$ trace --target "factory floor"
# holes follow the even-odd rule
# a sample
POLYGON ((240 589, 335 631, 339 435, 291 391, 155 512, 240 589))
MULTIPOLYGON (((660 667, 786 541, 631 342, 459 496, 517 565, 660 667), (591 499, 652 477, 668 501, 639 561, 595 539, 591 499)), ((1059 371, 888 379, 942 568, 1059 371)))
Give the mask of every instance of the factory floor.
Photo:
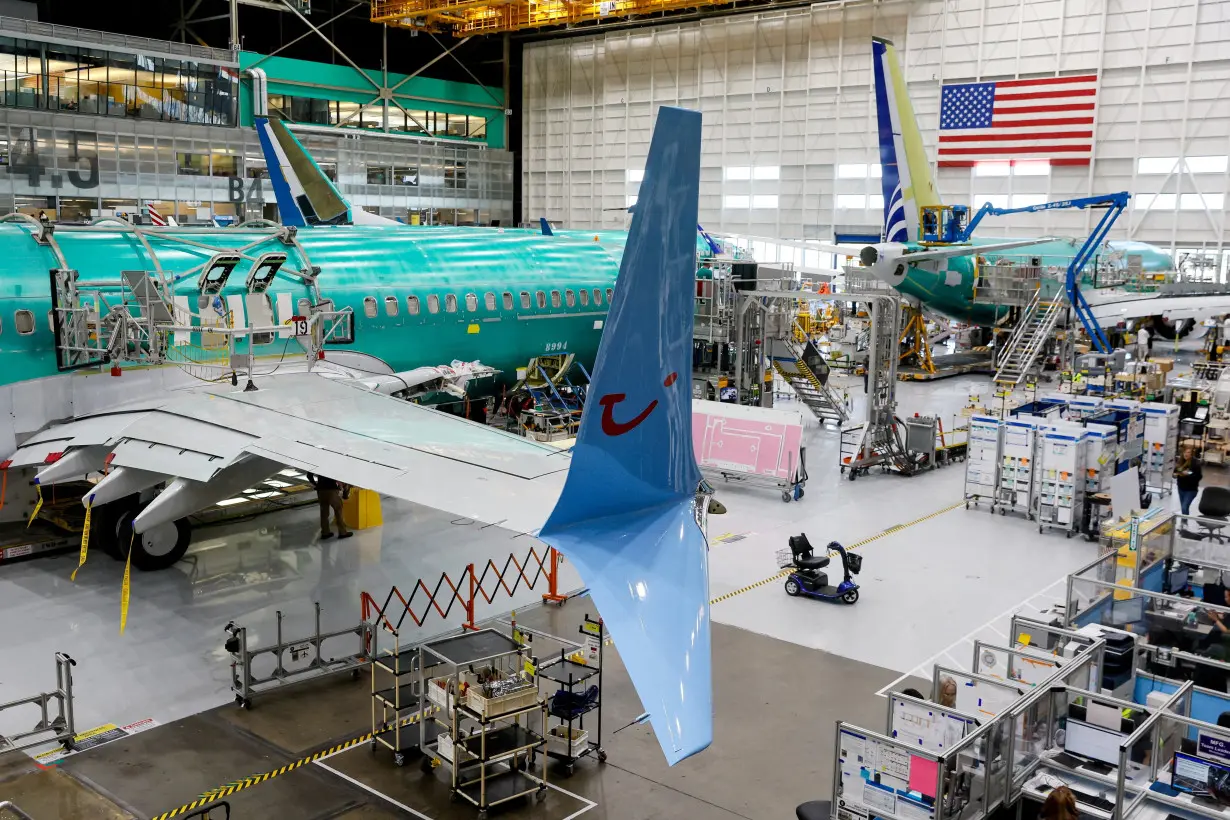
MULTIPOLYGON (((603 768, 586 763, 568 780, 555 778, 547 803, 509 816, 560 817, 784 817, 797 802, 828 796, 834 721, 842 719, 882 729, 886 690, 906 686, 935 662, 968 669, 975 638, 1004 643, 1012 612, 1039 613, 1062 601, 1065 575, 1096 557, 1096 545, 1054 532, 1042 535, 1031 521, 964 507, 962 463, 907 478, 876 471, 851 483, 838 471, 838 433, 811 423, 806 436, 809 478, 804 499, 786 504, 773 488, 728 484, 717 487, 728 514, 710 517, 710 571, 714 644, 715 744, 704 754, 668 769, 645 725, 604 738, 611 761, 603 768), (862 553, 861 598, 854 607, 786 596, 773 554, 801 531, 817 545, 836 540, 862 553)), ((77 729, 137 725, 131 736, 76 755, 46 771, 21 754, 0 758, 0 801, 11 798, 35 817, 157 817, 220 785, 272 770, 371 730, 368 681, 323 683, 269 698, 249 714, 233 706, 223 626, 230 620, 247 627, 250 646, 273 642, 276 610, 284 612, 287 638, 311 632, 314 600, 321 602, 324 631, 358 624, 361 591, 383 600, 395 583, 408 595, 420 578, 433 588, 443 571, 455 579, 467 563, 522 559, 537 542, 385 498, 384 525, 344 542, 319 542, 314 509, 290 511, 201 530, 187 559, 170 572, 134 574, 126 632, 119 635, 121 565, 99 554, 70 582, 76 554, 17 563, 0 571, 0 619, 8 624, 0 667, 0 702, 53 688, 53 651, 76 658, 77 729)), ((293 770, 230 797, 236 817, 470 817, 473 810, 439 801, 440 788, 414 767, 396 768, 386 753, 372 759, 364 746, 293 770)), ((899 383, 898 414, 938 414, 947 430, 959 425, 972 393, 994 402, 987 376, 899 383)), ((518 608, 520 618, 582 618, 584 603, 576 600, 560 611, 525 608, 540 598, 543 583, 479 606, 480 620, 518 608)), ((604 722, 608 732, 643 711, 617 665, 604 722)), ((459 626, 456 610, 406 632, 408 641, 459 626)), ((858 419, 863 402, 861 377, 844 380, 858 419)), ((566 561, 561 568, 562 591, 583 585, 566 561)), ((335 639, 333 655, 352 653, 354 636, 335 639)), ((25 728, 0 713, 0 734, 25 728)), ((1206 469, 1206 484, 1223 483, 1221 468, 1206 469)))

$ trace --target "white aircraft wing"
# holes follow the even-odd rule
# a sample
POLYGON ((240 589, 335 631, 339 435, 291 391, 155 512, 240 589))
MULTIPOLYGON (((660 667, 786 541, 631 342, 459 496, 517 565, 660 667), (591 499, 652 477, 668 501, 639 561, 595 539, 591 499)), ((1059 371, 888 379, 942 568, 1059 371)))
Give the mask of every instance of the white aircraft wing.
POLYGON ((906 252, 901 258, 908 262, 915 262, 981 254, 1034 245, 1053 241, 1053 237, 1037 237, 1033 238, 978 245, 952 245, 928 248, 924 250, 906 252))
POLYGON ((181 391, 161 401, 51 427, 16 452, 14 464, 42 464, 52 452, 56 459, 37 476, 42 484, 76 478, 107 465, 173 482, 134 522, 139 533, 222 500, 288 466, 520 532, 537 531, 553 508, 571 459, 567 453, 454 416, 375 393, 356 383, 305 373, 258 378, 258 390, 213 386, 181 391))

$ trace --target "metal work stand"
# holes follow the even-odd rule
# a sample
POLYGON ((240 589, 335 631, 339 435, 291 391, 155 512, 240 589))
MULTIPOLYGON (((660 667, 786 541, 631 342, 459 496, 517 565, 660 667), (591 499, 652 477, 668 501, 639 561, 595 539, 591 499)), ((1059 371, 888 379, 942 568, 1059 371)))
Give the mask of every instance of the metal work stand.
POLYGON ((601 620, 591 619, 587 613, 584 623, 578 628, 581 634, 598 642, 597 666, 576 662, 565 655, 565 650, 561 649, 559 657, 542 664, 538 669, 539 678, 555 682, 562 687, 558 692, 567 692, 572 704, 558 703, 552 697, 547 713, 560 721, 556 728, 564 727, 566 731, 563 741, 565 752, 551 749, 552 735, 548 730, 547 757, 562 761, 567 775, 573 775, 577 760, 594 753, 601 764, 607 760, 607 752, 601 747, 602 727, 601 711, 603 658, 606 634, 601 620), (595 699, 582 705, 575 705, 575 688, 579 684, 587 690, 590 686, 596 686, 598 691, 595 699), (590 737, 584 726, 584 717, 595 711, 596 732, 590 737), (582 734, 582 739, 574 741, 574 721, 582 734))
POLYGON ((52 742, 59 742, 66 751, 72 748, 75 732, 73 712, 73 689, 71 669, 77 662, 63 652, 55 654, 56 672, 56 689, 0 705, 0 713, 35 703, 41 711, 41 717, 32 730, 8 736, 0 735, 0 754, 30 748, 52 742), (58 702, 56 717, 49 716, 49 705, 53 699, 58 702))
POLYGON ((525 645, 492 628, 427 642, 420 647, 418 682, 431 702, 441 707, 440 713, 432 716, 431 722, 447 727, 448 732, 429 743, 426 717, 420 725, 424 772, 438 764, 447 764, 451 769, 451 786, 454 799, 464 799, 477 807, 480 820, 485 820, 490 807, 530 795, 541 802, 547 792, 547 756, 543 755, 540 775, 530 774, 536 753, 546 744, 542 733, 547 721, 547 708, 535 684, 529 693, 518 691, 509 696, 477 697, 477 684, 460 685, 475 667, 504 665, 509 671, 522 669, 528 654, 525 645), (450 666, 452 673, 429 680, 423 676, 422 669, 432 664, 450 666), (530 715, 540 715, 539 732, 530 729, 530 715))
POLYGON ((282 612, 277 610, 277 638, 273 645, 252 649, 248 649, 246 629, 230 621, 223 630, 229 635, 224 647, 231 656, 232 688, 237 704, 242 708, 250 708, 252 697, 258 693, 349 671, 356 680, 360 671, 369 662, 368 654, 373 627, 367 622, 326 634, 321 632, 320 617, 320 603, 315 602, 315 629, 312 635, 302 639, 284 640, 282 630, 282 612), (325 659, 321 651, 324 641, 349 634, 357 635, 360 643, 355 653, 341 658, 325 659), (276 658, 276 667, 267 677, 256 677, 252 671, 252 662, 257 656, 268 653, 276 658), (288 652, 292 661, 298 661, 310 653, 315 653, 312 659, 303 669, 287 670, 284 665, 284 657, 288 652))
MULTIPOLYGON (((438 722, 426 720, 427 714, 423 709, 423 686, 420 674, 422 655, 418 644, 401 647, 398 633, 390 629, 394 636, 394 647, 381 653, 374 653, 372 675, 372 750, 382 745, 393 752, 395 765, 403 766, 408 757, 419 754, 423 745, 434 741, 443 730, 438 722), (382 672, 392 677, 390 687, 377 682, 377 678, 382 672), (422 724, 422 728, 408 726, 416 719, 422 724)), ((429 656, 427 662, 429 666, 438 665, 439 661, 429 656)))

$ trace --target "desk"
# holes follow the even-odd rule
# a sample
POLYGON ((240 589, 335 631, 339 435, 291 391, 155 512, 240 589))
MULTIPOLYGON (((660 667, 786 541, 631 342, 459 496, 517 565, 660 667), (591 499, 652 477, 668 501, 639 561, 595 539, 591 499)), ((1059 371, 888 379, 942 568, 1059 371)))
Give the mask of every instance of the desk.
MULTIPOLYGON (((1114 810, 1104 810, 1080 801, 1080 792, 1099 797, 1111 803, 1115 802, 1117 786, 1117 771, 1112 766, 1112 773, 1105 775, 1081 768, 1072 769, 1054 760, 1062 750, 1050 749, 1045 751, 1039 760, 1039 769, 1022 785, 1022 796, 1043 803, 1051 790, 1042 788, 1048 778, 1057 778, 1077 793, 1078 809, 1081 815, 1106 820, 1111 820, 1114 810)), ((1137 792, 1145 787, 1149 768, 1139 763, 1129 763, 1126 782, 1135 786, 1137 792)))
MULTIPOLYGON (((1230 806, 1216 806, 1196 803, 1193 795, 1181 792, 1175 795, 1163 794, 1150 790, 1146 798, 1130 816, 1135 820, 1164 820, 1169 813, 1191 820, 1222 816, 1230 819, 1230 806)), ((1171 773, 1168 768, 1159 772, 1156 783, 1169 786, 1171 779, 1171 773)))
POLYGON ((1198 622, 1193 624, 1187 622, 1188 612, 1183 612, 1170 609, 1160 609, 1145 613, 1147 622, 1154 619, 1159 623, 1160 627, 1171 631, 1182 632, 1205 640, 1216 628, 1212 624, 1198 622))

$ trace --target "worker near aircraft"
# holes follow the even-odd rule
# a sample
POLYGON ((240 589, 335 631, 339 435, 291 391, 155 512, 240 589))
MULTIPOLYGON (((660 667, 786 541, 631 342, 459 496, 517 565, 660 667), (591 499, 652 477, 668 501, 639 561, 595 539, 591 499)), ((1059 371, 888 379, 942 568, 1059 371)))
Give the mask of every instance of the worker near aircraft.
POLYGON ((1143 361, 1147 360, 1152 347, 1152 340, 1150 332, 1147 328, 1143 327, 1138 331, 1137 338, 1137 343, 1136 356, 1138 360, 1143 361))
POLYGON ((353 532, 348 529, 343 519, 343 509, 342 504, 343 496, 349 496, 349 488, 342 485, 334 479, 307 473, 307 478, 310 484, 316 489, 320 511, 321 535, 322 540, 332 538, 333 534, 330 528, 330 511, 332 511, 337 528, 338 539, 344 539, 352 536, 353 532))
POLYGON ((1174 473, 1176 480, 1182 515, 1189 515, 1191 506, 1199 492, 1199 486, 1202 479, 1202 470, 1200 462, 1195 453, 1195 449, 1190 443, 1183 447, 1180 457, 1177 461, 1174 473))

